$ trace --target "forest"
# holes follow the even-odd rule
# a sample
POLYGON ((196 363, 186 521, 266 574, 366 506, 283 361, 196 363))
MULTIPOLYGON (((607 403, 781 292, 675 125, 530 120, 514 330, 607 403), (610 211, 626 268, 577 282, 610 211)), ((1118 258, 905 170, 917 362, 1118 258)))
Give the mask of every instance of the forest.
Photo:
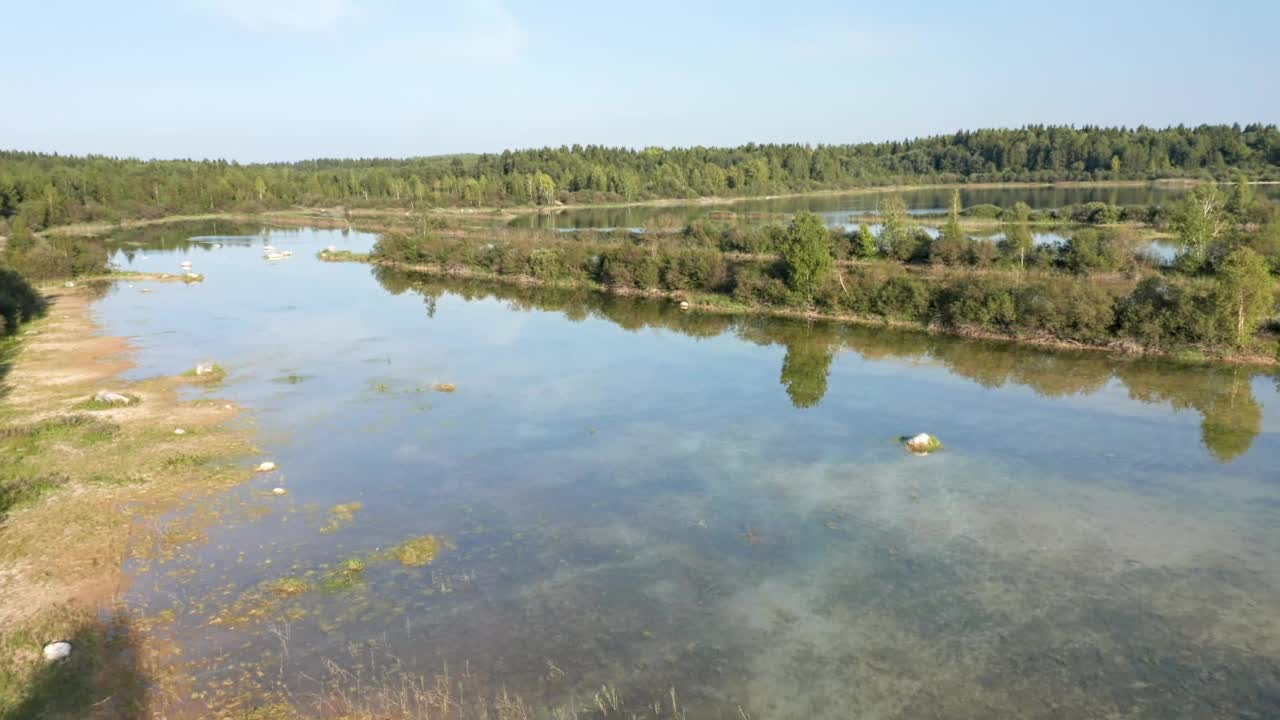
POLYGON ((461 206, 479 207, 630 202, 664 198, 746 196, 904 184, 1003 182, 1134 181, 1175 178, 1226 180, 1243 171, 1255 180, 1280 180, 1280 132, 1275 125, 1250 124, 1155 129, 1051 126, 980 130, 898 141, 840 145, 750 144, 734 148, 635 149, 577 145, 496 153, 395 159, 321 159, 290 163, 242 164, 220 160, 143 160, 98 156, 76 157, 24 152, 0 152, 0 235, 12 233, 16 224, 33 231, 68 223, 232 211, 247 212, 301 206, 393 207, 414 208, 461 206))

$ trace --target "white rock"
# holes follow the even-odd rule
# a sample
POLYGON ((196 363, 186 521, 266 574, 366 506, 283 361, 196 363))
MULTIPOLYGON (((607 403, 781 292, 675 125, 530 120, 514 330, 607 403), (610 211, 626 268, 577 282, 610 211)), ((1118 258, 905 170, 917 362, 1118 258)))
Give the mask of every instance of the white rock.
POLYGON ((269 461, 263 461, 257 468, 257 472, 270 472, 275 471, 277 467, 276 463, 269 461))
POLYGON ((173 431, 175 435, 185 435, 186 433, 185 429, 181 428, 177 428, 173 431))
POLYGON ((332 253, 338 252, 336 246, 331 245, 326 247, 325 252, 332 253))
POLYGON ((71 281, 69 281, 65 283, 65 287, 69 288, 73 288, 75 287, 75 283, 71 281))
POLYGON ((937 440, 932 436, 926 433, 921 433, 908 439, 905 444, 908 450, 918 453, 926 453, 936 449, 935 445, 938 444, 937 440))
POLYGON ((195 368, 195 374, 199 376, 214 373, 214 366, 210 363, 200 363, 195 368))
POLYGON ((70 656, 72 650, 72 646, 69 642, 63 641, 58 641, 46 645, 43 649, 43 657, 48 662, 54 662, 65 659, 70 656))
POLYGON ((122 394, 106 390, 102 390, 95 394, 94 401, 101 403, 116 404, 121 404, 126 405, 132 402, 131 398, 122 394))
POLYGON ((690 308, 690 304, 686 301, 682 300, 679 304, 680 309, 684 310, 688 310, 690 308))
POLYGON ((273 488, 272 492, 274 495, 281 496, 287 494, 287 490, 281 487, 273 488))

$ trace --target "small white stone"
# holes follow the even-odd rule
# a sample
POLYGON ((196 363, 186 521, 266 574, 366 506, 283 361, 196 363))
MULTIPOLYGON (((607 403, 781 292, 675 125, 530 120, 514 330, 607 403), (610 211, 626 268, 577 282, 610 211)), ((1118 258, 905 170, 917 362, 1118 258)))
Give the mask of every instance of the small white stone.
POLYGON ((185 429, 181 428, 177 428, 173 431, 175 435, 185 435, 187 431, 185 429))
POLYGON ((72 650, 72 646, 69 642, 63 641, 58 641, 46 645, 43 649, 43 657, 48 662, 54 662, 65 659, 70 656, 72 650))
POLYGON ((682 300, 679 304, 680 309, 684 310, 688 310, 690 308, 690 304, 686 301, 682 300))
POLYGON ((269 461, 263 461, 257 468, 257 472, 270 472, 275 471, 277 467, 276 463, 269 461))
POLYGON ((274 495, 281 496, 287 494, 287 490, 281 487, 273 488, 272 492, 274 495))
POLYGON ((195 368, 195 374, 198 376, 214 373, 214 366, 209 363, 200 363, 195 368))
POLYGON ((75 283, 71 281, 69 281, 65 283, 65 287, 69 288, 73 288, 75 287, 75 283))

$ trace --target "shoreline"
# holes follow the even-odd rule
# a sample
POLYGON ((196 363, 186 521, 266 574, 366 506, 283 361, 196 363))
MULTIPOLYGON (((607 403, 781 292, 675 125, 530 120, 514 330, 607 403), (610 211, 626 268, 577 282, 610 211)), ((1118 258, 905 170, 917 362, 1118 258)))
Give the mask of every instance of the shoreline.
MULTIPOLYGON (((688 302, 690 312, 737 316, 767 316, 924 332, 932 334, 1056 350, 1076 350, 1114 354, 1119 356, 1155 358, 1174 360, 1178 355, 1177 351, 1140 348, 1119 338, 1114 343, 1106 345, 1080 343, 1046 336, 1025 336, 1017 337, 971 328, 947 328, 932 322, 928 325, 882 317, 781 308, 743 304, 727 296, 662 290, 639 290, 628 288, 611 288, 591 283, 571 281, 550 282, 529 276, 498 275, 465 268, 446 268, 435 265, 420 265, 348 255, 327 260, 331 262, 358 262, 437 277, 485 280, 503 284, 587 291, 624 297, 636 297, 688 302)), ((1280 367, 1280 358, 1253 354, 1221 354, 1215 351, 1199 351, 1204 354, 1200 362, 1266 368, 1280 367)))
POLYGON ((830 189, 765 195, 709 196, 694 198, 660 198, 627 202, 599 203, 574 203, 556 206, 458 207, 437 207, 418 209, 411 207, 349 208, 342 206, 301 206, 256 212, 232 211, 165 216, 158 218, 128 218, 115 221, 95 221, 56 226, 39 231, 38 236, 91 237, 114 231, 188 222, 217 221, 279 223, 285 226, 314 225, 325 222, 340 226, 357 224, 359 218, 456 217, 477 219, 508 220, 527 215, 552 215, 566 212, 637 207, 719 206, 747 202, 812 197, 848 196, 929 190, 966 189, 991 190, 1006 189, 1055 188, 1074 189, 1085 188, 1164 187, 1192 186, 1201 181, 1189 179, 1160 179, 1128 181, 1080 181, 1008 183, 944 183, 913 185, 889 185, 842 189, 830 189))
POLYGON ((42 287, 51 302, 46 316, 25 325, 6 350, 6 393, 2 412, 6 504, 0 507, 0 639, 0 714, 48 711, 74 717, 92 704, 125 712, 129 704, 141 702, 140 687, 162 684, 168 668, 160 656, 172 650, 147 635, 145 624, 121 602, 134 574, 125 565, 131 560, 145 564, 202 542, 200 503, 253 477, 242 461, 256 453, 247 431, 228 427, 241 408, 212 395, 191 400, 181 398, 179 389, 199 382, 216 391, 216 381, 180 375, 124 381, 122 374, 134 367, 135 348, 127 338, 106 335, 92 314, 94 282, 77 280, 75 287, 42 287), (75 649, 68 672, 46 665, 39 656, 44 643, 69 639, 75 649), (126 405, 105 406, 90 399, 101 389, 137 398, 126 405), (195 508, 194 514, 174 517, 174 511, 195 508), (92 674, 72 680, 69 672, 92 674))

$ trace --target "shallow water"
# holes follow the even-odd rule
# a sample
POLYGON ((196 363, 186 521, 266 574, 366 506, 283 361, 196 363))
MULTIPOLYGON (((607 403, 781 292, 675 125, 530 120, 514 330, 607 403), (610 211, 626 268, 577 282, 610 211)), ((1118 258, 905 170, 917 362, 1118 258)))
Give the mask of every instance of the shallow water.
POLYGON ((175 712, 200 716, 202 704, 287 690, 306 703, 334 691, 334 667, 373 676, 371 665, 432 675, 445 667, 524 696, 542 713, 573 700, 585 706, 605 683, 617 688, 626 709, 637 712, 675 689, 688 718, 750 718, 1275 717, 1280 710, 1280 404, 1273 377, 1237 368, 1193 368, 1086 353, 1057 353, 882 329, 682 313, 667 303, 486 284, 449 283, 314 259, 320 247, 366 250, 371 235, 307 230, 185 243, 147 239, 114 260, 133 269, 176 272, 183 258, 208 277, 204 283, 118 287, 94 306, 107 333, 131 336, 138 348, 133 377, 178 372, 212 359, 231 373, 214 395, 243 404, 264 454, 282 467, 187 515, 208 539, 173 559, 135 563, 131 600, 184 649, 173 665, 185 672, 196 699, 175 712), (405 567, 382 551, 424 533, 443 539, 434 563, 405 567), (946 450, 926 458, 906 454, 897 437, 923 431, 939 435, 946 450), (289 577, 308 580, 313 589, 285 599, 261 591, 263 584, 289 577), (354 556, 366 563, 360 575, 335 583, 334 567, 354 556), (362 502, 347 523, 333 521, 331 506, 362 502), (296 254, 278 263, 261 258, 265 242, 296 254))
MULTIPOLYGON (((551 229, 680 228, 696 220, 721 218, 773 220, 802 211, 813 212, 823 217, 829 225, 847 225, 858 222, 858 215, 877 212, 885 198, 893 194, 900 195, 913 215, 946 213, 950 203, 952 188, 927 188, 923 189, 849 194, 822 194, 743 200, 725 204, 704 204, 693 202, 681 205, 573 209, 552 214, 522 215, 511 222, 512 226, 551 229)), ((1034 209, 1050 209, 1092 202, 1103 202, 1122 206, 1167 204, 1177 200, 1187 189, 1179 186, 1073 187, 961 188, 961 202, 965 208, 987 203, 1009 208, 1018 202, 1024 202, 1034 209)), ((1259 195, 1280 198, 1280 186, 1262 184, 1256 189, 1259 195)))

